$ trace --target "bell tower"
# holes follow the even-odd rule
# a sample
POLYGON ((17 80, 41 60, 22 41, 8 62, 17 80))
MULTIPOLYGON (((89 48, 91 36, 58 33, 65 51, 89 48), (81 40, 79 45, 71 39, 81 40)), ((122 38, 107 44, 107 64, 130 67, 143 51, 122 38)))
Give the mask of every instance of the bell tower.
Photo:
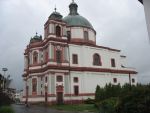
POLYGON ((67 40, 67 37, 66 34, 67 36, 66 31, 66 24, 63 20, 62 18, 64 17, 58 12, 57 11, 56 6, 54 10, 54 11, 49 17, 47 21, 44 26, 44 38, 55 38, 59 40, 63 39, 66 40, 67 40))

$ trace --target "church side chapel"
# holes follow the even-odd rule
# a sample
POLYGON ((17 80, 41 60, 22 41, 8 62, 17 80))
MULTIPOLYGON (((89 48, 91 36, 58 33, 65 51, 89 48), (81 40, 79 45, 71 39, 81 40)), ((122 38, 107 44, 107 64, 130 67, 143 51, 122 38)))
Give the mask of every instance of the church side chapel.
POLYGON ((50 15, 48 19, 44 25, 44 37, 40 36, 36 33, 36 34, 30 41, 25 50, 24 55, 24 72, 23 76, 24 82, 24 93, 23 100, 27 102, 35 103, 40 102, 46 102, 50 104, 60 104, 81 103, 85 100, 89 98, 94 99, 96 86, 104 87, 105 85, 110 83, 114 85, 120 84, 121 85, 128 83, 132 85, 137 85, 137 74, 136 70, 132 68, 128 68, 126 62, 126 56, 122 55, 120 50, 107 47, 100 46, 96 44, 96 32, 94 28, 90 22, 85 18, 78 13, 78 6, 73 0, 69 6, 69 12, 68 16, 64 17, 58 12, 56 10, 50 15))

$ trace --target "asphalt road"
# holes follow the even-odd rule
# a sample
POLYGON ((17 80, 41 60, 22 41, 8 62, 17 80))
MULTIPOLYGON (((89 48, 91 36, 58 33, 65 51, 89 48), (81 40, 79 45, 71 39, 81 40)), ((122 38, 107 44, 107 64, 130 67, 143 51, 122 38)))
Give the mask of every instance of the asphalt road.
MULTIPOLYGON (((13 104, 12 106, 15 112, 16 113, 80 113, 78 112, 73 112, 69 111, 71 112, 66 111, 62 111, 56 110, 46 107, 42 106, 44 107, 40 106, 35 106, 31 105, 30 107, 25 107, 25 105, 19 105, 13 104)), ((84 113, 86 113, 85 111, 84 113)))
POLYGON ((46 107, 42 107, 36 106, 25 107, 25 105, 19 105, 13 104, 12 106, 15 112, 16 113, 70 113, 68 112, 60 111, 51 109, 46 107))

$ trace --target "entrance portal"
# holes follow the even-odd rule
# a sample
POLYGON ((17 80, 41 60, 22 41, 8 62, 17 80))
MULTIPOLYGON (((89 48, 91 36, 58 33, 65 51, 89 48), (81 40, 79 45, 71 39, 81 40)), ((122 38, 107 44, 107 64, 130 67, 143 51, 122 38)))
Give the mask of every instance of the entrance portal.
POLYGON ((63 104, 63 93, 61 92, 57 92, 57 104, 63 104))
POLYGON ((57 104, 63 104, 63 87, 64 86, 60 85, 56 87, 57 97, 57 104))

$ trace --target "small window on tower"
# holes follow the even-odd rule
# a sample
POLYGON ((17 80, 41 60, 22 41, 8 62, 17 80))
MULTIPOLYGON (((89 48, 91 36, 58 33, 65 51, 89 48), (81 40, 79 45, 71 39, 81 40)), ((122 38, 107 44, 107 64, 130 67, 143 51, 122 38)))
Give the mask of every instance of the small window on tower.
POLYGON ((89 38, 88 31, 84 31, 84 38, 86 41, 90 39, 89 38))
POLYGON ((61 52, 62 51, 58 50, 56 52, 56 61, 57 63, 61 63, 61 52))
POLYGON ((63 77, 61 76, 57 76, 57 82, 62 82, 63 81, 63 77))
POLYGON ((60 26, 56 26, 56 36, 60 37, 61 35, 61 27, 60 26))
POLYGON ((73 54, 72 56, 73 58, 72 63, 74 64, 78 64, 78 55, 77 54, 73 54))
POLYGON ((33 54, 33 64, 37 64, 38 62, 38 53, 35 51, 33 54))
POLYGON ((78 77, 74 77, 74 83, 78 83, 78 77))

